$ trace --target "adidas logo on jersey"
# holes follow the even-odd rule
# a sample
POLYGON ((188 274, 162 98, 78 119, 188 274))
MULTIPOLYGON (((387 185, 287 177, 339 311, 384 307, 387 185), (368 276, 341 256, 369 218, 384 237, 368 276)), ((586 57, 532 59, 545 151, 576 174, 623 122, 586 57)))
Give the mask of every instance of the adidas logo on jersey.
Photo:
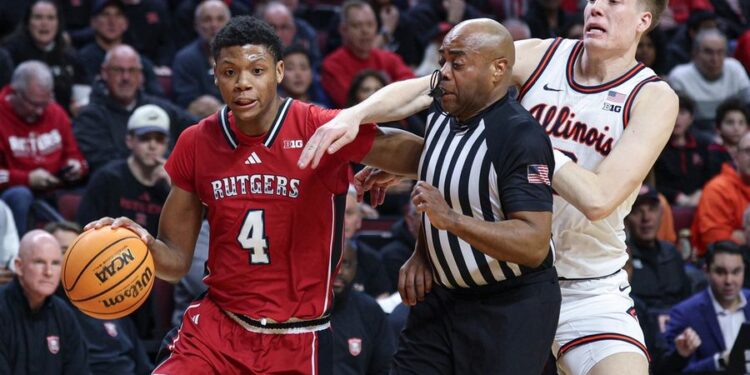
POLYGON ((261 164, 261 160, 260 159, 255 152, 252 152, 245 162, 246 165, 257 164, 261 164))

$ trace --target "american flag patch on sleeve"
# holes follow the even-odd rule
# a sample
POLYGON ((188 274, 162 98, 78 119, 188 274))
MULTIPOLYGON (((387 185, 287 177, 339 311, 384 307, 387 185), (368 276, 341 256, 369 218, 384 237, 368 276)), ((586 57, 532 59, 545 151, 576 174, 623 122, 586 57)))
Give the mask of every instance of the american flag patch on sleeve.
POLYGON ((607 98, 606 100, 613 103, 617 104, 621 104, 625 102, 626 98, 626 95, 617 92, 612 90, 611 89, 608 93, 607 98))
POLYGON ((549 173, 548 166, 544 164, 531 164, 527 166, 527 179, 529 183, 536 184, 544 184, 549 186, 551 183, 549 179, 549 173))

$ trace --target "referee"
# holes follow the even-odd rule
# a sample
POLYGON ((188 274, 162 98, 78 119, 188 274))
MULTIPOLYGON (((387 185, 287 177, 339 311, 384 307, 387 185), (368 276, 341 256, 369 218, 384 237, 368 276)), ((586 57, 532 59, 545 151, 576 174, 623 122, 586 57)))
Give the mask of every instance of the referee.
POLYGON ((515 57, 512 38, 503 26, 491 19, 464 21, 449 32, 440 48, 441 64, 438 99, 432 103, 418 173, 419 180, 411 197, 417 209, 422 215, 422 228, 415 252, 401 270, 399 288, 404 300, 413 306, 400 340, 392 372, 398 374, 538 374, 542 371, 556 330, 561 300, 551 245, 551 215, 552 207, 551 174, 554 164, 550 141, 540 125, 507 93, 515 57))

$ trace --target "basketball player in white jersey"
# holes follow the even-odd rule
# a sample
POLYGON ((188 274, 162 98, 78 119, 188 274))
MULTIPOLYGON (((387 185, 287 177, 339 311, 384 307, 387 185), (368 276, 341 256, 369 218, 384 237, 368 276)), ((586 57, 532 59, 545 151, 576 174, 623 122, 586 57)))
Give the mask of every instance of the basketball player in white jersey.
MULTIPOLYGON (((634 316, 626 275, 621 269, 627 260, 623 219, 628 213, 643 180, 669 138, 677 113, 677 98, 673 91, 649 69, 636 62, 635 51, 641 36, 657 24, 660 15, 666 6, 666 0, 590 0, 585 7, 584 41, 562 40, 527 40, 516 42, 516 62, 512 77, 519 88, 519 100, 545 128, 556 150, 556 169, 552 183, 559 196, 554 198, 553 237, 557 252, 556 266, 560 276, 563 301, 558 329, 552 350, 558 360, 558 369, 564 374, 648 374, 648 358, 641 330, 634 316)), ((300 160, 300 166, 315 165, 324 152, 334 152, 354 138, 362 116, 383 113, 409 115, 426 107, 431 92, 429 76, 416 79, 395 83, 383 89, 361 104, 343 112, 333 121, 319 130, 308 143, 300 160)), ((411 258, 403 268, 400 289, 406 303, 414 304, 431 286, 431 276, 424 260, 411 258)), ((368 180, 387 184, 389 177, 381 174, 368 180)), ((452 82, 459 90, 461 82, 452 82)), ((460 58, 448 63, 460 63, 460 58)))

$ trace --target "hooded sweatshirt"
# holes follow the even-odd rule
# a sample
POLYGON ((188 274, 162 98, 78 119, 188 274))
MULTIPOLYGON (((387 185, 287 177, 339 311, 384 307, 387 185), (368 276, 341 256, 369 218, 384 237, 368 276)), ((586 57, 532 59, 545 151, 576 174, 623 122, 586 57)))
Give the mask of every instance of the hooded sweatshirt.
POLYGON ((12 186, 29 184, 29 173, 38 168, 42 168, 53 174, 58 173, 72 159, 79 161, 82 166, 82 175, 87 172, 87 164, 80 151, 73 135, 70 122, 65 111, 61 106, 54 102, 49 103, 40 117, 33 123, 27 123, 17 115, 7 98, 12 92, 11 86, 5 86, 0 92, 0 190, 12 186))
POLYGON ((704 188, 692 225, 693 243, 697 248, 697 255, 702 257, 705 253, 707 245, 717 241, 726 240, 732 240, 732 232, 743 228, 743 214, 750 201, 750 185, 743 182, 736 170, 729 164, 725 163, 722 167, 721 173, 708 182, 704 188))

